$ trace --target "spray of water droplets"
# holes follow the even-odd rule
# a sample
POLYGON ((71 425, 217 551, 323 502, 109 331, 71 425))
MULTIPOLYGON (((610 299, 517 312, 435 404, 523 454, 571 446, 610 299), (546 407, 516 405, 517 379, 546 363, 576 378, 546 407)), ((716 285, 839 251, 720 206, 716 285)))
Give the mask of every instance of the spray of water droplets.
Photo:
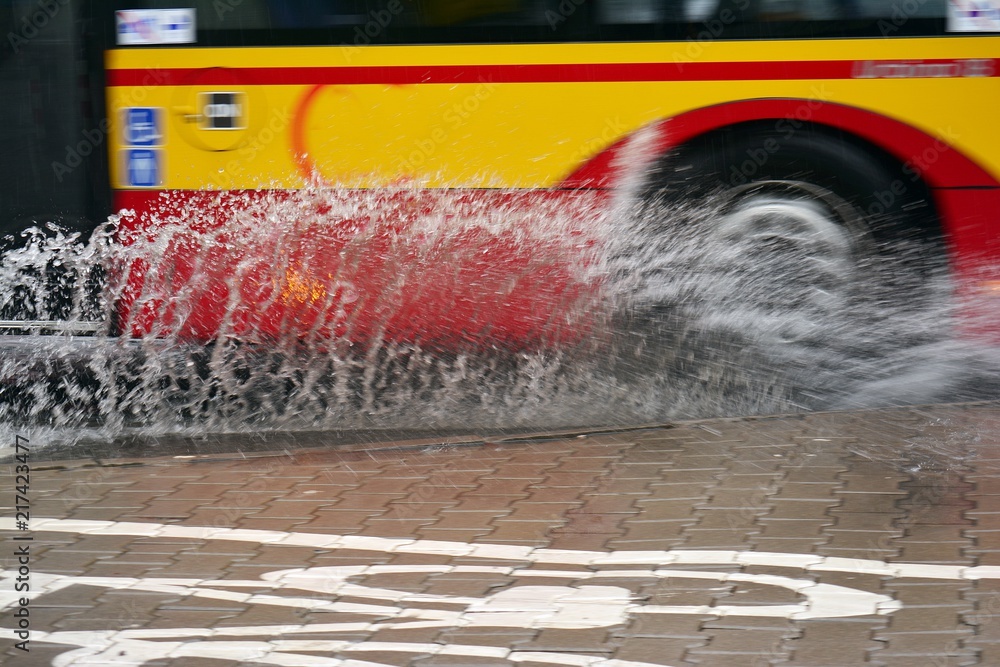
POLYGON ((42 329, 13 332, 0 339, 0 430, 32 429, 55 441, 117 436, 126 433, 185 433, 343 429, 545 428, 627 424, 683 418, 990 398, 999 394, 1000 352, 970 321, 996 311, 987 295, 956 285, 936 259, 902 244, 860 257, 823 248, 788 248, 733 229, 732 214, 710 208, 665 208, 626 191, 609 204, 594 200, 570 209, 554 198, 524 206, 513 192, 479 202, 399 188, 367 191, 318 187, 289 196, 257 195, 236 206, 222 225, 204 223, 210 200, 200 207, 164 198, 156 231, 131 232, 127 213, 96 230, 86 241, 54 230, 34 230, 0 261, 0 318, 100 323, 94 336, 51 335, 42 329), (434 299, 426 290, 456 277, 441 267, 474 267, 458 280, 485 280, 480 293, 510 295, 533 290, 539 320, 530 345, 512 348, 492 334, 514 315, 502 311, 513 298, 484 304, 465 340, 447 337, 464 329, 443 311, 432 314, 445 325, 434 335, 394 336, 402 314, 434 299), (196 303, 207 297, 225 304, 210 345, 193 345, 189 336, 196 303), (127 321, 113 322, 114 305, 124 298, 135 304, 127 321), (268 308, 291 298, 310 302, 306 310, 268 308), (375 280, 378 293, 358 293, 357 285, 375 280), (135 291, 134 271, 143 271, 142 290, 135 291), (334 263, 319 250, 338 247, 334 263), (140 335, 110 337, 119 328, 140 335))

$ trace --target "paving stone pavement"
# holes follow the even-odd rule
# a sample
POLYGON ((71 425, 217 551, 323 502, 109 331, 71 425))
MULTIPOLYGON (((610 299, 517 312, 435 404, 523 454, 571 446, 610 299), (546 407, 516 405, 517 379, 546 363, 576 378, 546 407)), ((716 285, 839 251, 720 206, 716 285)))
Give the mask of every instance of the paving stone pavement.
POLYGON ((404 666, 587 665, 612 667, 781 665, 792 667, 1000 665, 1000 403, 677 423, 669 427, 492 442, 484 445, 314 449, 270 454, 150 458, 108 461, 31 461, 28 530, 16 524, 17 461, 6 464, 4 579, 0 584, 6 640, 0 651, 2 665, 131 665, 185 667, 376 665, 404 666), (13 629, 28 614, 28 653, 13 629))

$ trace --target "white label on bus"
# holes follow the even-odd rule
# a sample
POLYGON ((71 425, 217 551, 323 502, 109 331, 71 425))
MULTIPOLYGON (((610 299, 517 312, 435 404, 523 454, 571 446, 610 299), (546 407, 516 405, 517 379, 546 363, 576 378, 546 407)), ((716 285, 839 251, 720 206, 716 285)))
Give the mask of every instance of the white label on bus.
POLYGON ((1000 32, 1000 0, 949 0, 948 8, 947 31, 952 32, 1000 32))
POLYGON ((245 108, 246 103, 244 94, 239 92, 208 92, 199 94, 201 115, 201 128, 207 130, 232 130, 245 129, 247 125, 246 121, 245 108))
POLYGON ((123 45, 179 44, 196 42, 196 32, 195 9, 161 9, 121 10, 115 12, 117 45, 123 45))

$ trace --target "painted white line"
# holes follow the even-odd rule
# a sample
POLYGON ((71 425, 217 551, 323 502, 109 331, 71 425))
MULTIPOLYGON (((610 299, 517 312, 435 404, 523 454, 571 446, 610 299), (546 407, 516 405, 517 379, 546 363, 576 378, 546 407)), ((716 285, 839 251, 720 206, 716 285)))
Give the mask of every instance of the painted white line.
MULTIPOLYGON (((1000 566, 944 566, 780 553, 697 550, 606 552, 560 550, 514 546, 124 522, 44 519, 31 522, 33 531, 175 539, 214 540, 487 559, 512 561, 510 565, 371 565, 288 569, 269 572, 254 580, 220 580, 181 578, 78 577, 32 572, 33 599, 74 585, 220 600, 251 606, 258 605, 369 616, 361 621, 272 626, 37 633, 35 639, 78 647, 55 658, 55 667, 82 667, 113 664, 140 666, 149 661, 198 657, 290 667, 385 667, 365 660, 316 656, 307 652, 394 652, 422 655, 438 654, 587 667, 655 667, 645 664, 569 653, 527 652, 479 646, 293 639, 296 634, 376 632, 380 629, 502 627, 579 630, 622 626, 645 614, 764 617, 804 620, 892 614, 903 606, 889 596, 844 586, 816 582, 810 575, 830 571, 897 577, 955 580, 1000 578, 1000 566), (627 586, 641 578, 657 581, 709 580, 728 586, 747 584, 785 589, 794 603, 701 606, 643 604, 627 586), (482 597, 425 594, 360 584, 362 578, 401 574, 484 576, 499 578, 496 591, 482 597), (799 573, 801 578, 741 571, 751 565, 788 568, 799 573), (540 565, 588 565, 588 570, 534 568, 540 565), (735 571, 681 569, 696 566, 734 566, 735 571), (247 639, 277 636, 283 639, 256 641, 247 639)), ((18 604, 7 585, 0 594, 0 608, 18 604)), ((0 528, 14 530, 12 518, 0 518, 0 528)), ((0 576, 11 579, 17 572, 7 571, 0 576)))
MULTIPOLYGON (((111 664, 138 667, 149 661, 166 659, 191 658, 215 659, 285 667, 386 667, 385 663, 377 663, 349 658, 337 658, 302 654, 297 652, 352 653, 371 652, 409 654, 415 656, 443 655, 476 658, 492 658, 549 665, 564 665, 584 667, 670 667, 666 665, 560 653, 515 651, 494 647, 416 643, 382 642, 355 643, 333 640, 274 640, 266 642, 151 642, 113 637, 114 633, 89 633, 93 643, 77 650, 62 654, 53 660, 54 667, 106 667, 111 664)), ((40 633, 42 641, 78 645, 79 638, 67 636, 81 633, 40 633)))
MULTIPOLYGON (((40 531, 175 538, 212 539, 322 548, 338 548, 396 553, 475 557, 541 563, 597 565, 630 564, 667 565, 764 565, 799 568, 808 571, 823 571, 954 580, 1000 578, 1000 566, 975 567, 902 563, 887 563, 883 561, 767 552, 744 552, 713 550, 630 551, 620 552, 571 551, 504 545, 317 534, 308 533, 168 525, 151 523, 46 519, 32 520, 31 530, 40 531)), ((0 530, 15 530, 14 518, 0 518, 0 530)))

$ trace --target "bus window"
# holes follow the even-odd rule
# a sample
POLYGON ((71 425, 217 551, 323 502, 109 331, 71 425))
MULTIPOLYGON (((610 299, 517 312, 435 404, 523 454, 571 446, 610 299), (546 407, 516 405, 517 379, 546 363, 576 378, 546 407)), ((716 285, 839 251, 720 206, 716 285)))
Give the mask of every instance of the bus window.
MULTIPOLYGON (((889 18, 899 11, 898 3, 891 0, 851 0, 848 4, 852 5, 858 16, 866 18, 889 18)), ((941 18, 946 15, 948 4, 946 0, 928 0, 924 2, 911 3, 916 6, 911 9, 909 4, 905 15, 917 18, 924 17, 941 18)))
MULTIPOLYGON (((144 0, 144 1, 129 3, 128 9, 173 9, 179 7, 191 7, 195 9, 198 30, 243 30, 273 27, 266 0, 243 0, 239 2, 215 2, 211 0, 185 0, 181 3, 174 0, 144 0)), ((290 1, 289 5, 299 4, 290 1)))
MULTIPOLYGON (((684 16, 688 21, 699 22, 728 15, 738 20, 809 20, 813 21, 893 18, 900 13, 899 3, 889 0, 690 0, 684 3, 684 16)), ((904 11, 906 18, 942 18, 946 15, 947 0, 925 0, 904 11)))
POLYGON ((679 3, 650 0, 633 1, 625 0, 605 0, 598 5, 597 15, 599 23, 612 24, 627 24, 658 23, 668 20, 678 20, 679 3))
POLYGON ((517 22, 527 3, 516 0, 490 0, 477 2, 473 0, 426 0, 423 4, 422 18, 426 25, 437 26, 466 24, 474 22, 478 23, 495 24, 508 21, 517 22))

